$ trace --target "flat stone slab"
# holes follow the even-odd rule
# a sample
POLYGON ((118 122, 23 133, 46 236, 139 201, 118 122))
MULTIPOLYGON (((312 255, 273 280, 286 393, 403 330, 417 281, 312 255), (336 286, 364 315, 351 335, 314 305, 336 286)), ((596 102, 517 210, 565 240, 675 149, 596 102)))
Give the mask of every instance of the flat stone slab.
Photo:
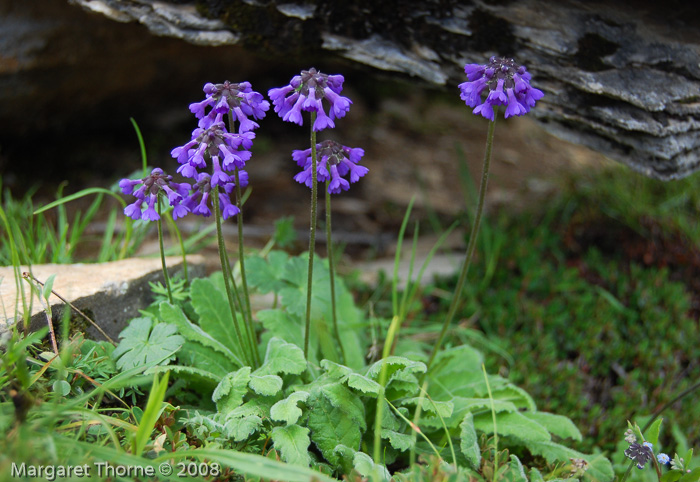
MULTIPOLYGON (((137 316, 140 309, 146 308, 153 298, 148 282, 163 281, 160 258, 132 258, 118 261, 105 263, 61 265, 57 264, 35 265, 31 267, 31 274, 42 283, 55 274, 53 290, 96 322, 105 333, 115 341, 128 320, 137 316)), ((23 303, 16 285, 12 267, 1 267, 0 272, 0 333, 7 331, 17 318, 22 319, 23 303)), ((31 318, 30 329, 35 330, 46 325, 47 321, 42 303, 37 295, 33 294, 28 282, 22 279, 21 288, 30 307, 31 318)), ((190 254, 187 258, 189 278, 200 277, 205 274, 204 256, 190 254)), ((166 257, 170 277, 183 272, 183 261, 181 256, 166 257)), ((65 303, 53 294, 48 298, 51 305, 54 321, 59 320, 65 303)), ((83 320, 85 324, 85 331, 92 339, 103 340, 104 336, 88 322, 83 320)), ((30 267, 22 266, 20 272, 28 272, 30 267)))

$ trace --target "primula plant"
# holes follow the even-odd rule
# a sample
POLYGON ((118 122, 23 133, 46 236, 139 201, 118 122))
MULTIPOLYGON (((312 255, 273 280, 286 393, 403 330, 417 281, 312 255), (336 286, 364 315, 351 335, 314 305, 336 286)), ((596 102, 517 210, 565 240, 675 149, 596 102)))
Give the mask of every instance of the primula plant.
MULTIPOLYGON (((118 343, 65 340, 44 358, 61 359, 61 365, 47 365, 55 372, 54 397, 70 397, 72 388, 64 379, 99 359, 109 361, 109 368, 96 379, 80 378, 80 404, 90 404, 96 416, 76 408, 55 423, 40 417, 32 423, 51 433, 79 429, 76 446, 96 457, 133 465, 140 461, 154 467, 169 461, 198 461, 196 476, 238 481, 240 474, 257 479, 300 481, 316 480, 537 482, 567 480, 613 481, 613 466, 603 454, 584 454, 572 447, 583 435, 568 417, 538 410, 536 400, 505 377, 487 372, 483 354, 471 346, 451 343, 447 335, 460 308, 484 209, 496 118, 526 115, 545 94, 531 85, 531 75, 512 59, 494 57, 486 64, 466 64, 467 81, 458 86, 461 98, 474 114, 489 120, 478 201, 459 278, 435 341, 429 345, 400 333, 414 305, 421 275, 450 230, 444 233, 414 278, 410 275, 403 293, 398 290, 398 274, 392 280, 390 317, 380 319, 358 307, 344 279, 335 275, 332 240, 332 195, 342 195, 369 173, 362 147, 350 147, 335 139, 319 139, 349 114, 352 100, 342 95, 345 77, 308 69, 293 77, 288 85, 268 90, 269 102, 247 82, 206 83, 204 99, 189 105, 197 123, 189 139, 170 151, 182 183, 159 167, 118 184, 123 193, 136 199, 123 210, 128 219, 157 223, 165 286, 153 285, 156 300, 123 330, 118 343), (293 180, 311 189, 308 252, 294 256, 269 244, 260 251, 245 250, 242 222, 246 187, 256 183, 246 172, 258 129, 271 105, 282 120, 309 127, 310 144, 290 153, 299 170, 293 180), (175 221, 191 215, 214 219, 221 270, 204 279, 170 281, 165 261, 162 220, 175 221), (315 246, 319 184, 325 195, 327 258, 318 257, 315 246), (223 238, 223 222, 236 222, 239 236, 234 260, 223 238), (151 387, 144 410, 129 406, 123 399, 144 397, 144 379, 151 387), (272 304, 253 311, 251 297, 258 294, 272 304), (97 388, 88 394, 88 381, 97 388), (105 408, 103 399, 115 403, 105 408)), ((692 452, 673 458, 656 451, 658 423, 647 432, 631 425, 624 456, 640 469, 653 464, 661 482, 698 482, 697 472, 688 471, 692 452), (671 470, 662 476, 660 466, 671 463, 671 470)), ((38 338, 30 335, 26 343, 12 337, 6 344, 11 361, 0 366, 2 378, 38 338)), ((408 208, 397 239, 396 272, 412 207, 408 208)), ((51 446, 66 447, 73 441, 63 435, 50 435, 51 446)), ((34 384, 39 377, 21 371, 17 386, 34 384)), ((177 480, 176 474, 161 474, 164 480, 177 480)), ((17 401, 22 419, 28 416, 17 401)))

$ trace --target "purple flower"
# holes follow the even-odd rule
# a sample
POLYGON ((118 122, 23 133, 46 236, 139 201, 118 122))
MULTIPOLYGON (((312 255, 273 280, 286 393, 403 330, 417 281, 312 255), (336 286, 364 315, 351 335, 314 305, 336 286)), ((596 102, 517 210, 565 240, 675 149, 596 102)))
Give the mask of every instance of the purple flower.
MULTIPOLYGON (((194 214, 208 217, 212 214, 209 206, 211 202, 212 189, 218 184, 213 183, 212 176, 206 173, 199 173, 191 195, 185 199, 181 204, 194 214)), ((230 181, 219 184, 219 201, 223 219, 227 219, 238 214, 240 210, 230 201, 230 195, 235 188, 234 177, 230 176, 230 181)), ((239 176, 241 187, 247 186, 248 181, 248 176, 246 171, 239 171, 239 176)))
POLYGON ((465 101, 467 106, 474 108, 473 113, 494 121, 494 106, 506 105, 505 118, 524 115, 529 112, 536 102, 544 96, 543 92, 530 85, 531 76, 524 67, 516 63, 513 59, 497 57, 493 56, 488 65, 472 64, 466 64, 465 70, 468 80, 458 86, 461 92, 461 99, 465 101), (482 100, 482 93, 487 93, 486 98, 482 100))
POLYGON ((174 148, 171 152, 171 156, 177 159, 181 165, 177 172, 186 177, 197 178, 197 170, 207 167, 206 157, 211 161, 212 171, 211 179, 212 185, 219 185, 223 187, 230 179, 230 175, 223 171, 231 171, 244 168, 246 163, 251 157, 251 153, 247 149, 251 148, 255 135, 252 131, 239 134, 228 133, 223 122, 215 122, 208 127, 195 129, 192 134, 192 140, 182 146, 174 148))
POLYGON ((350 108, 351 100, 346 97, 339 95, 342 90, 344 79, 342 75, 326 75, 312 68, 292 78, 289 85, 279 88, 270 89, 268 94, 274 105, 274 109, 284 121, 292 122, 299 125, 303 125, 302 111, 316 112, 317 116, 313 126, 313 131, 319 131, 329 127, 335 127, 333 119, 344 117, 350 108), (324 99, 330 104, 329 115, 325 112, 323 104, 324 99))
POLYGON ((125 215, 135 220, 141 219, 151 221, 161 219, 154 207, 161 191, 167 196, 170 205, 174 207, 173 214, 173 219, 177 219, 186 215, 189 211, 182 203, 184 198, 188 196, 191 186, 187 183, 180 183, 172 182, 172 176, 168 175, 160 168, 154 168, 149 176, 139 179, 123 179, 118 183, 124 194, 132 195, 136 198, 135 202, 126 207, 124 211, 125 215), (147 204, 146 208, 142 213, 143 203, 147 204), (134 187, 141 185, 135 192, 134 187))
POLYGON ((199 120, 199 128, 206 129, 216 123, 221 122, 223 114, 231 114, 232 119, 239 121, 239 133, 249 132, 259 127, 257 123, 248 118, 251 117, 258 120, 263 118, 270 105, 260 93, 253 91, 249 82, 233 83, 226 81, 222 84, 207 83, 203 88, 207 98, 200 102, 190 104, 189 109, 199 120), (212 108, 205 114, 207 107, 212 108))
MULTIPOLYGON (((349 189, 351 183, 356 182, 369 171, 366 167, 359 165, 360 160, 364 154, 364 150, 360 148, 349 148, 331 140, 327 140, 317 144, 317 182, 324 182, 329 180, 328 193, 336 194, 349 189), (343 177, 349 175, 349 181, 343 177)), ((303 170, 294 177, 297 182, 305 184, 308 188, 312 186, 312 165, 311 148, 304 150, 295 150, 291 156, 303 170)))

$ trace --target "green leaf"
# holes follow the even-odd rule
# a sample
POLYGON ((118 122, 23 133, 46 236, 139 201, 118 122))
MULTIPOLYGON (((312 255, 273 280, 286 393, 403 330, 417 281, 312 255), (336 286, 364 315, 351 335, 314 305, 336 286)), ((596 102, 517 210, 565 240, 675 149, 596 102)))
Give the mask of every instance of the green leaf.
POLYGON ((153 363, 158 363, 168 359, 177 352, 185 341, 181 336, 177 335, 177 328, 173 325, 166 323, 156 323, 149 317, 140 317, 132 320, 127 328, 122 331, 120 335, 121 341, 112 354, 118 368, 123 371, 132 368, 146 366, 153 363))
POLYGON ((680 470, 669 470, 669 471, 663 474, 661 480, 661 482, 675 482, 679 480, 684 474, 684 472, 680 470))
POLYGON ((401 402, 401 406, 406 406, 408 405, 417 406, 420 402, 422 411, 432 415, 444 418, 448 418, 452 415, 454 408, 453 402, 449 401, 434 401, 424 397, 414 397, 405 399, 401 402))
POLYGON ((250 285, 257 288, 262 293, 277 292, 286 285, 282 278, 283 273, 289 257, 287 253, 283 251, 271 251, 265 260, 258 256, 253 256, 246 258, 246 268, 247 280, 250 285))
MULTIPOLYGON (((161 302, 159 309, 161 317, 165 322, 175 325, 179 333, 189 341, 198 343, 225 355, 231 364, 235 364, 232 368, 237 368, 244 365, 240 358, 235 354, 216 337, 216 331, 212 335, 204 331, 200 326, 196 325, 189 321, 180 307, 173 306, 167 302, 161 302)), ((199 368, 207 368, 203 366, 199 368)))
POLYGON ((310 444, 309 433, 309 429, 294 424, 281 427, 277 427, 273 428, 271 435, 275 449, 279 451, 283 460, 290 464, 298 466, 309 467, 311 460, 308 450, 310 444))
POLYGON ((664 418, 658 418, 646 431, 645 436, 645 440, 649 442, 654 445, 657 445, 660 429, 663 419, 664 418))
POLYGON ((262 419, 256 415, 246 415, 248 416, 236 417, 231 417, 224 425, 227 437, 232 439, 237 442, 241 442, 246 440, 254 433, 262 427, 262 419))
POLYGON ((52 391, 59 394, 64 397, 68 395, 71 390, 71 386, 67 381, 63 380, 56 380, 52 385, 52 391))
POLYGON ((294 344, 300 348, 303 347, 304 340, 303 329, 304 325, 301 317, 287 313, 286 311, 279 309, 258 310, 257 317, 262 323, 266 331, 262 335, 264 341, 267 336, 267 338, 276 337, 294 344))
POLYGON ((325 371, 328 376, 333 379, 338 380, 347 376, 353 373, 352 369, 348 367, 326 359, 320 361, 320 365, 325 371))
POLYGON ((679 482, 698 482, 700 479, 700 468, 696 468, 682 476, 679 480, 679 482))
POLYGON ((247 392, 248 384, 251 379, 250 375, 251 371, 251 367, 243 367, 235 372, 227 374, 221 381, 213 392, 212 399, 216 404, 219 412, 226 414, 238 407, 243 403, 243 399, 247 392))
POLYGON ((259 376, 273 374, 289 374, 298 375, 306 371, 307 363, 304 358, 303 351, 296 345, 275 337, 269 341, 263 365, 254 372, 259 376))
POLYGON ((143 373, 147 375, 169 372, 168 371, 182 375, 211 383, 215 385, 221 381, 222 377, 207 371, 193 367, 177 365, 168 365, 166 366, 155 366, 148 369, 143 373))
POLYGON ((178 352, 177 356, 178 360, 181 364, 198 368, 214 374, 221 378, 225 377, 229 373, 239 368, 238 364, 232 362, 230 358, 219 351, 214 350, 197 342, 190 341, 186 341, 178 352))
MULTIPOLYGON (((490 398, 475 398, 455 397, 454 401, 454 405, 472 412, 484 409, 491 411, 492 406, 490 398)), ((493 409, 496 413, 505 412, 513 412, 517 411, 517 407, 512 402, 494 399, 493 402, 493 409)))
POLYGON ((460 447, 461 451, 473 469, 478 470, 481 463, 481 453, 476 432, 474 425, 472 413, 467 413, 460 425, 460 447))
POLYGON ((387 429, 382 428, 381 433, 381 437, 389 441, 390 445, 394 448, 402 452, 411 449, 414 445, 414 440, 412 436, 407 434, 402 433, 387 429))
MULTIPOLYGON (((282 304, 291 313, 301 317, 305 317, 308 279, 308 259, 304 257, 292 257, 285 266, 282 278, 292 285, 279 290, 282 304)), ((315 256, 312 283, 312 318, 316 319, 320 318, 329 305, 330 295, 329 273, 318 256, 315 256)))
MULTIPOLYGON (((215 278, 222 278, 221 272, 213 274, 211 279, 198 278, 192 281, 190 290, 192 305, 199 318, 198 323, 202 330, 217 340, 235 354, 245 353, 241 345, 241 340, 236 331, 226 294, 220 290, 215 282, 215 278)), ((242 317, 238 317, 239 328, 243 323, 242 317)), ((240 367, 244 363, 239 363, 240 367)))
MULTIPOLYGON (((526 442, 541 441, 549 441, 551 437, 548 431, 541 425, 529 419, 519 412, 506 412, 496 414, 497 430, 499 436, 504 435, 512 436, 526 442)), ((492 413, 480 413, 474 417, 474 427, 478 430, 490 434, 494 433, 492 413)))
POLYGON ((529 472, 530 478, 530 482, 545 482, 543 477, 539 470, 533 467, 532 467, 529 472))
POLYGON ((364 404, 361 399, 352 392, 344 385, 338 382, 324 385, 321 387, 320 391, 332 405, 332 406, 341 410, 357 424, 364 431, 366 427, 364 404))
POLYGON ((365 394, 376 398, 381 391, 381 385, 377 382, 365 376, 355 373, 353 373, 348 376, 347 382, 348 386, 365 394))
POLYGON ((305 391, 298 391, 292 393, 286 398, 276 403, 271 407, 270 416, 273 420, 286 422, 287 425, 295 424, 302 415, 302 410, 296 406, 298 402, 304 402, 309 398, 309 393, 305 391))
POLYGON ((403 372, 412 373, 424 373, 426 370, 426 366, 424 363, 411 360, 407 358, 398 356, 390 356, 376 362, 367 369, 366 376, 372 379, 377 380, 383 364, 387 364, 387 385, 391 381, 395 374, 403 372))
POLYGON ((137 432, 133 437, 132 442, 133 453, 136 455, 141 455, 148 441, 150 440, 153 429, 164 408, 163 403, 168 386, 169 372, 166 372, 160 381, 157 376, 154 377, 146 408, 141 418, 137 432))
POLYGON ((583 440, 580 432, 573 422, 568 418, 564 416, 545 412, 522 412, 522 415, 536 422, 544 427, 552 434, 562 438, 568 438, 579 441, 583 440))
POLYGON ((345 411, 339 407, 334 407, 324 396, 309 401, 310 408, 308 422, 308 426, 311 430, 311 439, 326 459, 333 465, 338 465, 340 455, 333 450, 339 445, 345 445, 349 447, 359 447, 362 435, 359 424, 345 411))
POLYGON ((391 478, 390 474, 385 466, 375 463, 370 456, 362 452, 355 452, 353 459, 353 464, 355 469, 363 477, 374 481, 389 482, 391 478))
POLYGON ((523 468, 522 464, 517 456, 512 453, 510 457, 509 469, 505 472, 504 477, 505 482, 529 482, 523 468))
POLYGON ((587 455, 554 442, 548 441, 530 441, 527 445, 530 452, 534 455, 538 455, 544 457, 546 461, 552 464, 559 462, 568 462, 570 458, 578 458, 586 460, 589 465, 584 477, 599 481, 611 481, 614 477, 614 473, 612 465, 609 460, 601 455, 587 455))
POLYGON ((270 396, 276 395, 282 389, 283 381, 278 375, 267 375, 259 376, 254 374, 251 377, 249 384, 250 388, 259 395, 270 396))
POLYGON ((51 274, 47 279, 44 284, 42 291, 42 295, 45 300, 48 300, 51 295, 52 288, 55 280, 56 274, 51 274))

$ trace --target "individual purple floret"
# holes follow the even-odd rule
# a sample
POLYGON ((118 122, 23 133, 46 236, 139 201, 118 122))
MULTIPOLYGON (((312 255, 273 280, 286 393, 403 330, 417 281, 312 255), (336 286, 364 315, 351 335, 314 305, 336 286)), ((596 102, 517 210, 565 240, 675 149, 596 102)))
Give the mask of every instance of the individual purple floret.
POLYGON ((303 124, 302 111, 316 112, 317 116, 313 126, 313 131, 320 131, 328 127, 335 127, 333 119, 344 117, 349 110, 352 101, 346 97, 339 95, 342 90, 344 79, 342 75, 326 75, 312 68, 292 78, 289 85, 279 88, 270 89, 268 94, 274 105, 274 109, 284 121, 292 122, 299 125, 303 124), (323 98, 330 104, 329 115, 324 111, 323 98))
MULTIPOLYGON (((209 174, 205 173, 199 173, 191 195, 183 200, 182 204, 194 214, 208 217, 212 214, 209 206, 211 194, 214 184, 209 174)), ((232 176, 231 181, 220 185, 219 196, 220 207, 223 219, 227 219, 238 214, 240 210, 230 201, 230 194, 235 190, 235 184, 232 176)), ((247 186, 248 182, 248 175, 246 171, 239 171, 239 178, 241 187, 247 186)))
MULTIPOLYGON (((331 140, 327 140, 317 144, 317 182, 324 182, 330 179, 328 193, 337 194, 344 190, 347 191, 352 183, 356 182, 368 172, 367 168, 358 164, 364 154, 364 150, 360 148, 349 148, 331 140), (349 172, 350 182, 344 178, 349 172)), ((305 169, 294 177, 297 182, 305 184, 308 188, 312 186, 312 165, 311 148, 304 150, 295 150, 292 155, 297 164, 305 169)))
POLYGON ((255 135, 252 131, 239 134, 228 133, 223 122, 217 122, 205 129, 201 128, 195 129, 192 134, 192 140, 184 145, 174 148, 171 152, 171 156, 177 159, 181 165, 177 172, 187 178, 197 178, 198 169, 207 167, 205 156, 211 160, 212 168, 212 174, 211 179, 212 185, 218 185, 222 186, 233 178, 224 171, 231 171, 245 167, 245 162, 249 160, 251 156, 250 150, 255 135))
POLYGON ((270 105, 260 93, 253 91, 249 82, 233 83, 226 81, 222 84, 206 83, 203 89, 206 95, 205 100, 190 104, 189 109, 199 120, 199 128, 206 129, 216 123, 221 122, 223 115, 231 113, 234 120, 239 121, 239 133, 249 132, 259 127, 257 123, 248 118, 251 117, 258 120, 263 118, 270 105), (208 107, 212 108, 206 113, 208 107))
POLYGON ((523 115, 529 112, 531 107, 535 106, 536 101, 543 97, 544 93, 530 85, 531 76, 524 67, 516 63, 513 59, 493 56, 488 65, 474 64, 467 64, 464 69, 469 81, 463 83, 458 86, 461 92, 461 98, 470 107, 474 108, 473 113, 494 121, 494 113, 493 106, 506 105, 505 118, 523 115), (482 95, 486 91, 486 98, 482 100, 482 95))
POLYGON ((170 205, 174 207, 173 212, 173 219, 177 219, 186 215, 190 211, 182 202, 188 195, 191 188, 190 184, 172 182, 172 176, 168 175, 160 168, 154 168, 149 176, 139 179, 123 179, 118 183, 124 194, 136 196, 136 201, 125 208, 124 214, 135 220, 142 219, 152 221, 160 219, 155 207, 159 193, 163 191, 167 195, 170 205), (146 209, 142 212, 144 202, 148 203, 146 209), (142 185, 137 190, 133 191, 137 185, 142 185))

